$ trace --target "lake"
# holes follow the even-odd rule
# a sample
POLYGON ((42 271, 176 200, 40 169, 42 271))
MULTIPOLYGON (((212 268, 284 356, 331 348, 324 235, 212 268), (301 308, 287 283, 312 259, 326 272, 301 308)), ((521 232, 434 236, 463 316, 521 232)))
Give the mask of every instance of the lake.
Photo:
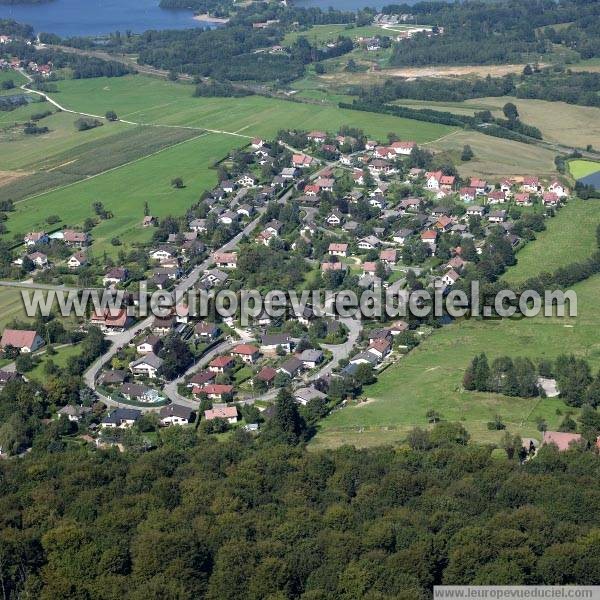
POLYGON ((10 18, 33 26, 36 32, 48 32, 57 34, 63 37, 76 36, 90 36, 107 34, 118 30, 124 32, 128 30, 138 33, 151 29, 183 29, 210 25, 192 19, 193 13, 189 10, 161 9, 158 5, 158 0, 56 0, 46 3, 34 5, 0 5, 0 18, 10 18))

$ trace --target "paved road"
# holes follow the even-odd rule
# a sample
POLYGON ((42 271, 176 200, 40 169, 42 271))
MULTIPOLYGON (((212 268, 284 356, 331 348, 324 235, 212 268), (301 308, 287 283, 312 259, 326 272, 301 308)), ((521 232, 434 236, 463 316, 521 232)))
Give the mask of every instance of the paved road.
MULTIPOLYGON (((120 348, 130 343, 140 332, 150 327, 154 318, 152 314, 136 324, 124 332, 114 335, 109 338, 113 343, 107 352, 96 360, 84 374, 84 381, 86 385, 92 389, 96 389, 96 380, 97 376, 104 364, 108 362, 116 355, 120 348)), ((178 282, 174 289, 174 293, 179 294, 183 294, 194 286, 204 271, 214 263, 212 255, 201 263, 193 268, 191 272, 184 278, 178 282)), ((232 250, 238 244, 242 237, 248 235, 255 229, 259 222, 260 215, 250 223, 239 233, 221 247, 215 252, 226 252, 232 250)), ((102 400, 108 403, 112 403, 109 399, 102 396, 102 400)), ((260 214, 266 209, 262 208, 258 210, 260 214)))

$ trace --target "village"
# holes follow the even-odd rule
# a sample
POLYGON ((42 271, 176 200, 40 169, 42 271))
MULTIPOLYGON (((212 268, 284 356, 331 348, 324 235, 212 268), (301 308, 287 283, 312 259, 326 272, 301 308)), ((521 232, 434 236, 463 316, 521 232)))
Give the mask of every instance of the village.
MULTIPOLYGON (((315 403, 330 408, 346 398, 360 395, 362 387, 420 343, 419 339, 441 323, 411 318, 386 322, 337 318, 335 314, 317 317, 309 306, 302 314, 276 319, 263 312, 246 329, 240 325, 239 316, 199 320, 181 303, 167 317, 136 317, 141 298, 140 282, 145 281, 148 291, 242 289, 259 285, 275 288, 287 272, 291 284, 314 289, 452 289, 492 237, 515 249, 528 242, 569 198, 570 190, 558 179, 544 181, 534 175, 493 181, 460 177, 453 165, 437 165, 433 155, 413 142, 391 135, 384 142, 368 139, 360 131, 346 128, 335 133, 320 131, 284 131, 273 141, 256 138, 219 164, 219 183, 182 217, 155 218, 147 207, 138 227, 152 230, 152 242, 105 263, 92 253, 94 219, 86 227, 28 232, 14 260, 16 277, 39 283, 124 291, 125 306, 93 312, 80 328, 98 327, 112 346, 85 374, 86 382, 109 413, 95 420, 100 444, 105 430, 128 427, 148 411, 157 411, 162 425, 192 423, 194 419, 218 423, 219 427, 242 426, 257 432, 279 389, 290 389, 299 406, 315 403), (272 273, 251 261, 274 260, 272 273)), ((36 331, 6 328, 0 342, 5 356, 44 352, 45 341, 36 331)), ((70 405, 59 410, 73 422, 91 416, 90 406, 70 405)), ((28 375, 11 370, 0 372, 0 381, 28 375)), ((101 203, 93 207, 98 219, 105 217, 101 203)))

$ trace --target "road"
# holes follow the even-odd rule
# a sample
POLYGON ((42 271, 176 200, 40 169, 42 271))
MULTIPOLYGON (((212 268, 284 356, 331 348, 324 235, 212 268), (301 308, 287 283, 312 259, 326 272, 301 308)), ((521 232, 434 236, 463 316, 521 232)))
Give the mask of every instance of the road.
MULTIPOLYGON (((110 337, 112 344, 108 351, 95 361, 84 374, 84 383, 92 389, 96 391, 96 379, 104 364, 110 361, 122 347, 128 344, 140 333, 151 326, 154 316, 150 315, 127 330, 123 332, 110 337)), ((174 289, 174 294, 182 295, 193 287, 205 270, 209 268, 214 262, 211 254, 205 261, 194 267, 188 275, 177 283, 174 289)), ((222 246, 215 252, 226 252, 232 250, 244 236, 248 235, 255 229, 259 222, 260 216, 265 209, 261 207, 259 216, 246 226, 243 230, 222 246)), ((100 396, 105 403, 112 405, 119 404, 113 402, 104 396, 100 396)))

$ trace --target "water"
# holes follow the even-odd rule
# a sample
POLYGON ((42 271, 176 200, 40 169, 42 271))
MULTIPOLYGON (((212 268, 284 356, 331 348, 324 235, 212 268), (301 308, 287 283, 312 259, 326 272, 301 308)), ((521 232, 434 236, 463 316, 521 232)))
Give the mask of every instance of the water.
POLYGON ((210 25, 193 19, 193 13, 188 10, 161 9, 158 5, 159 0, 55 0, 35 5, 0 5, 0 18, 10 18, 33 26, 36 32, 46 32, 58 34, 63 37, 78 36, 91 36, 107 34, 118 30, 124 32, 128 30, 138 33, 151 29, 183 29, 210 25))

